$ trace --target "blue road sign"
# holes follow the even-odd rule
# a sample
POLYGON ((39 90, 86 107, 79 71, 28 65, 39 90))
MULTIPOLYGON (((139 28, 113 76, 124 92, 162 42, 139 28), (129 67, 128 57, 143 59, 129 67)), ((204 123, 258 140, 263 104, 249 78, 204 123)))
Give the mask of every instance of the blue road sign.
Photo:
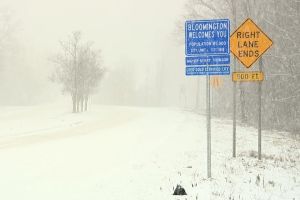
POLYGON ((186 56, 195 56, 207 54, 229 54, 230 52, 229 44, 230 34, 230 21, 227 19, 220 19, 216 20, 200 20, 186 21, 185 26, 185 48, 186 56))
POLYGON ((222 55, 212 55, 202 56, 190 57, 186 57, 186 66, 198 66, 215 65, 229 65, 230 63, 230 56, 229 54, 226 54, 222 55))
POLYGON ((228 66, 198 66, 194 67, 186 67, 186 74, 187 76, 196 75, 230 75, 230 67, 228 66))

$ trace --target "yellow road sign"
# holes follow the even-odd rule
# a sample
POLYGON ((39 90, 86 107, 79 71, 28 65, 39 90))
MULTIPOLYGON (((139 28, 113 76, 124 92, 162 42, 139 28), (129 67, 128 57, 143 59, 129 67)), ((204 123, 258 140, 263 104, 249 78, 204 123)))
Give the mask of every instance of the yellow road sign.
POLYGON ((231 35, 230 40, 230 49, 233 54, 240 60, 245 67, 249 68, 255 63, 258 58, 270 48, 273 43, 271 39, 250 19, 249 18, 231 35))
POLYGON ((240 82, 255 81, 262 81, 264 80, 264 76, 263 72, 258 71, 255 71, 251 72, 233 72, 232 75, 232 80, 236 82, 240 82))

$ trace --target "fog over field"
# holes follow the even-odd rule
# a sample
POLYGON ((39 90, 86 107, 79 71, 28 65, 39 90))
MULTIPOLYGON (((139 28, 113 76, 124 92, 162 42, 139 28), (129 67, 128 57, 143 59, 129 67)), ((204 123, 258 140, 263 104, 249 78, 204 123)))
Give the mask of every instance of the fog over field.
MULTIPOLYGON (((140 1, 136 0, 124 1, 68 1, 46 1, 30 0, 26 1, 12 0, 0 1, 2 13, 2 22, 6 21, 10 29, 5 39, 5 45, 2 43, 1 76, 1 104, 12 105, 30 105, 44 103, 61 98, 59 86, 49 81, 49 77, 54 70, 54 63, 49 59, 60 50, 59 41, 64 40, 75 31, 81 31, 83 40, 94 42, 94 47, 101 50, 101 59, 108 72, 101 82, 100 87, 93 98, 97 103, 128 104, 141 104, 158 105, 159 97, 158 86, 154 85, 158 75, 168 83, 168 79, 174 80, 174 74, 184 73, 184 52, 174 36, 177 17, 183 10, 184 1, 140 1), (116 100, 118 95, 124 91, 124 86, 127 90, 123 100, 116 100), (127 87, 126 84, 134 84, 127 87)), ((171 94, 176 93, 183 78, 180 76, 178 80, 164 88, 171 94)), ((163 103, 177 105, 177 97, 171 96, 163 103)))

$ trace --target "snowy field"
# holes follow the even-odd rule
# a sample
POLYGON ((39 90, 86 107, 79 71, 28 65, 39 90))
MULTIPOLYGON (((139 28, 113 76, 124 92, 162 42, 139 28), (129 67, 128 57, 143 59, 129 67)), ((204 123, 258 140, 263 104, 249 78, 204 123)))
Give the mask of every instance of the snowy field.
POLYGON ((256 158, 257 140, 257 131, 253 128, 237 127, 237 159, 232 159, 232 122, 228 120, 212 119, 212 179, 207 180, 206 163, 206 117, 178 109, 164 108, 144 108, 109 106, 93 106, 89 112, 78 114, 69 113, 69 107, 51 105, 49 106, 19 107, 0 107, 0 200, 7 200, 144 200, 200 200, 210 199, 251 200, 284 200, 300 200, 300 140, 287 133, 264 131, 262 144, 263 158, 261 162, 256 158), (173 190, 177 184, 183 185, 188 196, 172 196, 173 190))

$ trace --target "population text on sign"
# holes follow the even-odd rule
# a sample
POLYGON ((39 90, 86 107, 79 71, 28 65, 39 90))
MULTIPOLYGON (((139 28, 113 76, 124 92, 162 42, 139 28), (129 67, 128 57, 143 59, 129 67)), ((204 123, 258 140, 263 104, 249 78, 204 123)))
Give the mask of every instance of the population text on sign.
POLYGON ((228 66, 197 66, 193 67, 186 67, 186 74, 187 76, 194 75, 230 75, 230 67, 228 66))
POLYGON ((240 82, 257 81, 262 81, 264 80, 264 76, 263 72, 257 71, 254 71, 250 72, 233 72, 232 75, 232 80, 236 82, 240 82))
POLYGON ((186 66, 191 66, 196 65, 200 66, 209 65, 225 65, 230 64, 230 55, 228 54, 224 54, 226 55, 210 55, 204 56, 190 57, 186 57, 186 66))
POLYGON ((216 20, 200 20, 186 21, 185 26, 185 51, 187 56, 194 56, 208 54, 229 54, 230 52, 229 46, 230 30, 230 21, 227 19, 220 19, 216 20))
POLYGON ((248 19, 231 35, 230 40, 230 49, 233 54, 239 59, 246 68, 250 68, 262 54, 268 50, 271 46, 273 42, 272 41, 251 19, 248 19))

